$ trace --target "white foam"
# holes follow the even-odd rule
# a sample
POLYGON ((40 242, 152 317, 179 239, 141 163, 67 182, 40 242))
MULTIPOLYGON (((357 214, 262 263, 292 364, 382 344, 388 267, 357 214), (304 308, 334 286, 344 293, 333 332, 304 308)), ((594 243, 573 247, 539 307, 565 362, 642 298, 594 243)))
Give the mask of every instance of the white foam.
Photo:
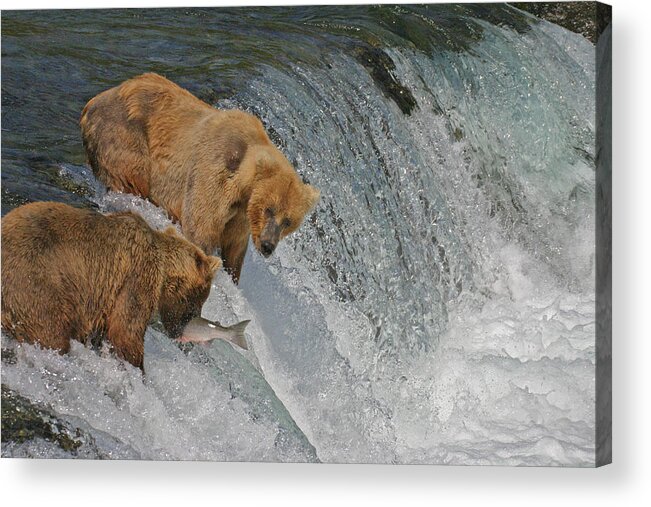
MULTIPOLYGON (((193 362, 172 344, 168 338, 153 330, 148 330, 146 337, 145 368, 147 373, 144 380, 139 370, 105 352, 100 354, 74 341, 70 353, 64 356, 35 346, 17 343, 3 335, 3 345, 16 349, 16 364, 3 364, 2 373, 3 383, 31 400, 48 406, 55 415, 82 419, 91 430, 108 434, 135 451, 138 458, 159 460, 270 461, 286 460, 293 461, 306 459, 304 453, 288 453, 276 446, 280 428, 268 421, 255 420, 248 405, 232 395, 227 384, 220 382, 211 367, 193 362)), ((43 457, 59 457, 61 451, 48 451, 55 446, 35 443, 15 449, 15 455, 39 455, 43 457)), ((13 455, 12 449, 6 450, 13 455)))

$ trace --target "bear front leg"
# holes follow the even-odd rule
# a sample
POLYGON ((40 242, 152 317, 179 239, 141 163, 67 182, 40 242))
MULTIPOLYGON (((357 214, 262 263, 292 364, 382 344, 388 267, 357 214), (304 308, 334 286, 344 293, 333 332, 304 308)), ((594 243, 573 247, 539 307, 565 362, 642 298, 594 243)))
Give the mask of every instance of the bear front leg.
POLYGON ((107 321, 107 339, 113 346, 118 357, 141 369, 144 375, 144 336, 146 328, 154 307, 151 302, 146 301, 146 297, 139 297, 137 292, 133 292, 128 284, 121 290, 114 307, 107 321))
POLYGON ((223 225, 224 221, 215 216, 206 216, 199 213, 195 209, 183 213, 182 225, 182 233, 188 240, 196 245, 203 250, 206 255, 213 255, 216 248, 222 247, 221 243, 224 227, 223 225))
POLYGON ((238 285, 243 264, 248 244, 249 235, 248 234, 238 240, 224 246, 221 255, 224 268, 231 276, 235 284, 238 285))
POLYGON ((141 369, 144 375, 144 336, 146 324, 123 322, 112 322, 108 327, 108 340, 113 346, 116 353, 119 358, 127 361, 133 365, 141 369))
POLYGON ((188 175, 185 192, 183 196, 182 213, 180 220, 183 235, 190 241, 199 247, 208 255, 213 255, 217 248, 223 249, 223 236, 227 222, 232 214, 227 201, 215 198, 219 193, 215 186, 207 183, 200 184, 195 181, 198 177, 196 171, 188 175))

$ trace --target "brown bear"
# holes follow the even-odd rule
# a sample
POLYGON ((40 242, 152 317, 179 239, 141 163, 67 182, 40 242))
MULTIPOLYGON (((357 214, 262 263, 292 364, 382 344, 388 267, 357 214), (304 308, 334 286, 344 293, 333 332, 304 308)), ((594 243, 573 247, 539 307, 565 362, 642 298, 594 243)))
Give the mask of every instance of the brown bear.
POLYGON ((154 312, 158 311, 165 329, 172 338, 178 338, 185 324, 198 315, 209 293, 214 273, 222 265, 219 258, 205 255, 198 247, 176 234, 173 227, 164 232, 153 231, 141 217, 130 212, 117 213, 106 216, 94 211, 78 209, 61 203, 39 202, 25 205, 11 211, 2 220, 1 294, 2 302, 1 318, 3 330, 20 340, 67 352, 72 338, 85 343, 96 337, 108 339, 118 356, 143 370, 144 340, 145 329, 154 312))
POLYGON ((302 181, 286 158, 271 142, 258 118, 239 110, 218 110, 165 78, 152 72, 129 80, 94 97, 84 108, 80 122, 87 159, 97 177, 111 190, 133 193, 149 199, 166 210, 173 220, 180 222, 183 234, 210 255, 218 247, 225 266, 237 284, 250 235, 255 246, 265 257, 271 255, 281 239, 297 229, 318 200, 320 191, 302 181))

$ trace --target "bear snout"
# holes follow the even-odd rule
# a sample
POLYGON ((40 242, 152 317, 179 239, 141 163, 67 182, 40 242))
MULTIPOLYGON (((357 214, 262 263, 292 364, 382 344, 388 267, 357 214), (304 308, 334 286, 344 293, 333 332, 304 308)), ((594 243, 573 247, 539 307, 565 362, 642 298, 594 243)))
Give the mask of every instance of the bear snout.
POLYGON ((260 248, 260 252, 262 253, 264 257, 268 257, 274 252, 276 245, 270 241, 264 240, 266 241, 261 241, 260 248))
POLYGON ((260 235, 258 251, 265 257, 269 257, 274 251, 280 239, 281 231, 281 227, 276 222, 272 216, 267 221, 260 235))

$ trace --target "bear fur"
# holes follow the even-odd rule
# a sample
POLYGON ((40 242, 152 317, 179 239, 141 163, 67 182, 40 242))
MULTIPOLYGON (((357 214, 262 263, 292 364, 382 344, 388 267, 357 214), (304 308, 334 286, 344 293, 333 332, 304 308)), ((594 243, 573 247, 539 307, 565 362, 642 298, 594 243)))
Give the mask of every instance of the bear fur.
POLYGON ((271 142, 258 118, 239 110, 217 110, 160 75, 148 73, 129 80, 94 97, 84 108, 80 122, 87 159, 95 174, 109 189, 139 195, 164 208, 173 220, 180 222, 184 236, 211 255, 218 248, 225 267, 237 284, 250 236, 256 248, 265 256, 270 256, 281 238, 296 230, 319 199, 319 191, 302 181, 286 158, 271 142))
POLYGON ((158 311, 165 329, 172 338, 178 338, 187 321, 200 314, 202 306, 208 296, 215 271, 222 265, 219 258, 207 256, 195 245, 176 234, 173 227, 164 232, 153 231, 141 217, 130 212, 117 213, 106 216, 94 211, 78 209, 61 203, 39 202, 25 205, 11 211, 2 220, 2 256, 1 260, 2 328, 18 340, 33 343, 65 353, 69 350, 71 338, 86 343, 91 339, 106 338, 112 345, 117 355, 143 370, 145 328, 153 314, 158 311))

